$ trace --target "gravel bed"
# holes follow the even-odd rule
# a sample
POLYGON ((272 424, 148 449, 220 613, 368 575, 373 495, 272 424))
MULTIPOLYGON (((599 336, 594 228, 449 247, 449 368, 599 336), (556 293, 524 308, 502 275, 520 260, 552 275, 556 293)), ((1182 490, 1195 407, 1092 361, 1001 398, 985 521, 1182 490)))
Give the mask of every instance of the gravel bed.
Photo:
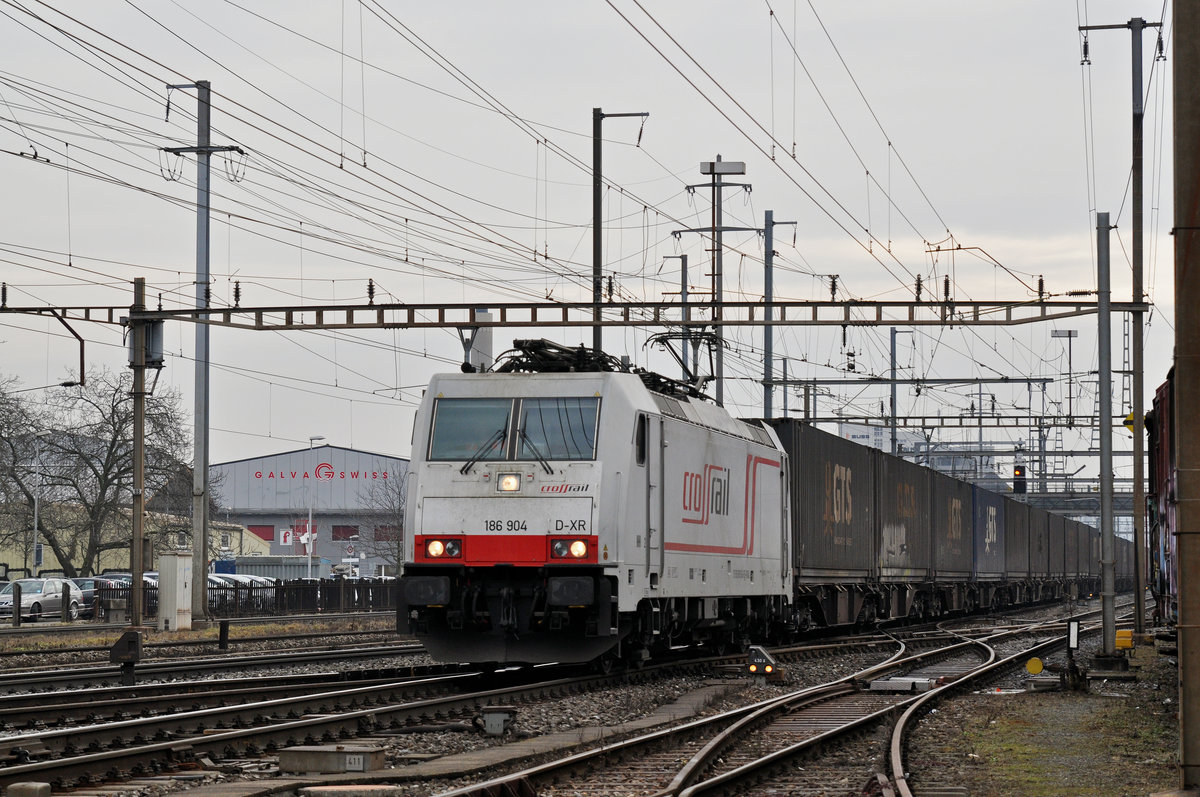
MULTIPOLYGON (((908 737, 906 762, 914 790, 939 786, 964 786, 973 797, 995 795, 1048 796, 1067 794, 1088 796, 1143 795, 1176 787, 1178 775, 1177 661, 1157 656, 1149 647, 1140 649, 1133 661, 1141 664, 1136 681, 1110 679, 1092 682, 1088 692, 1025 692, 1029 674, 1020 668, 1008 674, 987 689, 945 702, 919 720, 908 737)), ((1075 660, 1086 667, 1101 644, 1094 636, 1083 640, 1075 660)), ((1066 664, 1065 651, 1045 659, 1052 668, 1066 664)))
MULTIPOLYGON (((909 740, 909 764, 915 786, 965 785, 972 795, 1055 795, 1065 793, 1063 784, 1040 790, 1015 778, 1017 751, 1005 747, 1023 736, 1040 738, 1043 750, 1061 749, 1063 734, 1079 734, 1087 754, 1050 763, 1043 768, 1068 779, 1072 794, 1141 794, 1174 787, 1178 728, 1175 716, 1175 662, 1151 658, 1137 682, 1110 682, 1093 685, 1091 693, 1017 694, 1028 676, 1022 669, 1010 672, 986 692, 956 698, 922 718, 909 740), (1129 728, 1109 721, 1106 711, 1132 711, 1147 724, 1133 731, 1141 746, 1116 752, 1112 742, 1129 728), (1076 773, 1085 772, 1098 787, 1090 792, 1076 773)), ((512 740, 592 726, 611 727, 645 715, 701 685, 693 675, 618 686, 587 694, 520 704, 512 725, 503 737, 488 737, 467 721, 371 740, 385 745, 387 765, 401 768, 420 760, 506 744, 512 740)), ((755 685, 748 681, 708 707, 704 713, 715 713, 849 675, 886 658, 886 653, 876 651, 839 659, 819 659, 787 665, 788 684, 755 685)), ((840 743, 830 754, 835 769, 820 773, 801 761, 791 782, 796 786, 839 772, 838 793, 859 795, 883 764, 880 751, 886 748, 885 731, 877 731, 840 743)), ((221 781, 265 779, 271 775, 231 774, 207 771, 182 778, 135 785, 115 797, 154 797, 167 792, 221 781)), ((408 783, 404 793, 422 797, 497 775, 489 772, 455 782, 408 783)), ((1021 619, 1054 620, 1083 612, 1091 601, 1024 611, 1021 619)), ((998 617, 973 624, 981 628, 1017 621, 998 617)), ((1093 637, 1078 654, 1081 661, 1088 659, 1096 644, 1093 637)), ((1020 641, 1000 644, 1002 657, 1020 646, 1020 641)), ((1064 653, 1048 658, 1049 665, 1062 664, 1064 653)))

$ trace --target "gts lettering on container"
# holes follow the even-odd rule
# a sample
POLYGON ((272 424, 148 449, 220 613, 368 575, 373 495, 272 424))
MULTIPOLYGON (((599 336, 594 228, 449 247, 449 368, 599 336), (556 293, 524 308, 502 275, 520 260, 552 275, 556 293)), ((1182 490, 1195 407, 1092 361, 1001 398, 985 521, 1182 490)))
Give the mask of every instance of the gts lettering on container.
POLYGON ((824 469, 824 484, 823 531, 826 536, 833 537, 834 544, 849 545, 852 539, 849 534, 838 534, 837 526, 847 526, 853 521, 852 496, 851 488, 852 482, 852 470, 847 466, 834 464, 826 462, 824 469))
POLYGON ((996 507, 990 506, 986 508, 985 532, 984 536, 985 550, 986 554, 991 554, 994 546, 998 540, 998 513, 996 507))
POLYGON ((730 469, 721 466, 706 464, 702 473, 685 471, 683 475, 682 494, 682 523, 707 524, 711 515, 727 516, 729 512, 730 496, 729 484, 730 478, 730 469))
POLYGON ((962 531, 963 511, 961 498, 954 498, 949 500, 949 528, 947 531, 947 537, 951 540, 960 540, 962 536, 962 531))

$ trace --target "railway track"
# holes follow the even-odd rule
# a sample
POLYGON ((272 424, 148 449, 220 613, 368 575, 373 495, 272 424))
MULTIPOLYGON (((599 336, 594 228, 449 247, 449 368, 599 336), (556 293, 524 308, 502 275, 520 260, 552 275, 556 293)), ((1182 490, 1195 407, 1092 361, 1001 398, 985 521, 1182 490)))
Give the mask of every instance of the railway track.
MULTIPOLYGON (((591 750, 474 785, 441 792, 442 797, 483 797, 496 794, 597 795, 619 793, 651 797, 799 793, 845 790, 855 771, 859 773, 851 788, 857 792, 888 757, 887 733, 896 717, 971 678, 982 678, 1002 667, 1015 666, 1027 656, 1063 641, 1051 623, 996 632, 986 639, 962 638, 914 653, 907 648, 885 662, 825 684, 798 690, 788 695, 591 750), (1033 634, 1039 638, 1001 659, 994 649, 995 642, 1033 634), (848 758, 843 752, 847 738, 867 738, 848 758)), ((903 773, 903 755, 895 760, 903 773)))
POLYGON ((608 684, 661 677, 664 668, 711 668, 711 661, 689 665, 671 664, 630 673, 562 677, 547 681, 550 668, 483 675, 472 672, 349 687, 326 692, 308 692, 302 695, 75 727, 20 734, 0 738, 0 787, 27 780, 51 782, 56 789, 161 772, 204 758, 214 759, 263 755, 288 746, 334 742, 377 733, 385 734, 438 719, 470 719, 488 704, 560 700, 566 696, 608 684), (482 678, 516 681, 510 685, 483 689, 476 688, 482 678))
MULTIPOLYGON (((411 643, 390 643, 360 647, 324 646, 318 649, 267 653, 160 659, 139 663, 134 669, 135 678, 142 680, 153 679, 192 678, 201 673, 213 677, 223 673, 332 662, 361 661, 366 667, 369 660, 423 653, 422 645, 411 643)), ((123 673, 120 665, 88 665, 90 666, 11 669, 0 672, 0 694, 75 689, 92 689, 121 683, 123 673)))
MULTIPOLYGON (((316 674, 148 685, 131 692, 113 687, 89 689, 86 702, 76 693, 0 696, 0 722, 29 723, 31 704, 40 700, 43 714, 69 713, 87 727, 29 728, 0 740, 0 786, 27 780, 52 782, 56 789, 157 774, 202 760, 268 759, 283 747, 375 737, 377 742, 417 727, 469 721, 486 705, 546 702, 613 684, 644 683, 666 671, 690 668, 697 676, 740 667, 745 659, 735 656, 648 667, 641 672, 565 677, 542 683, 528 682, 552 671, 548 668, 503 673, 514 683, 483 688, 481 676, 468 673, 440 676, 416 668, 405 678, 316 674)), ((831 749, 858 717, 863 728, 879 727, 922 695, 865 689, 867 681, 903 674, 910 679, 954 681, 992 657, 987 639, 974 640, 959 632, 923 630, 906 634, 904 654, 838 679, 838 685, 813 685, 797 691, 794 707, 774 698, 730 713, 683 742, 675 730, 661 731, 657 744, 674 763, 650 767, 660 778, 636 794, 679 793, 709 781, 718 782, 694 793, 744 793, 748 781, 732 786, 720 785, 735 772, 760 770, 750 780, 771 777, 772 764, 753 765, 767 751, 788 750, 787 761, 803 761, 810 782, 821 779, 819 760, 838 761, 831 749), (683 771, 679 762, 711 747, 722 764, 692 763, 688 781, 671 792, 660 776, 683 771), (721 729, 759 710, 751 733, 744 724, 730 734, 737 747, 710 744, 721 729)), ((778 649, 772 652, 796 671, 815 672, 839 662, 849 648, 878 662, 899 648, 899 642, 875 635, 847 644, 835 642, 778 649)), ((615 747, 578 755, 600 755, 606 771, 623 755, 644 770, 652 760, 644 749, 629 753, 615 747)), ((588 794, 569 769, 544 776, 518 772, 516 782, 543 783, 544 779, 567 778, 573 793, 588 794)), ((1030 630, 1006 628, 970 629, 967 634, 1003 639, 1030 630)), ((1060 622, 1042 622, 1037 633, 1061 638, 1060 622)), ((843 762, 829 764, 827 769, 847 771, 843 762)), ((329 652, 330 657, 345 658, 347 650, 329 652)), ((637 780, 623 775, 622 787, 637 780)), ((502 793, 465 790, 462 794, 502 793)), ((1015 662, 1025 653, 1006 656, 1015 662)))

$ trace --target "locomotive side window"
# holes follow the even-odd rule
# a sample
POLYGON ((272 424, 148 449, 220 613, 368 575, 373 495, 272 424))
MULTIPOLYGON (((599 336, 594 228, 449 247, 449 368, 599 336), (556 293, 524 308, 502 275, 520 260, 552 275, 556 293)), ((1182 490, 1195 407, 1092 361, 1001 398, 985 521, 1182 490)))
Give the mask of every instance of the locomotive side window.
POLYGON ((594 458, 599 399, 594 397, 561 397, 557 398, 526 398, 521 401, 519 432, 517 436, 517 460, 589 460, 594 458))
POLYGON ((429 460, 498 460, 504 458, 513 404, 512 399, 476 398, 440 398, 435 402, 433 426, 428 456, 429 460))
POLYGON ((636 455, 636 464, 645 466, 647 458, 648 438, 648 417, 643 413, 638 413, 637 420, 635 437, 636 455))

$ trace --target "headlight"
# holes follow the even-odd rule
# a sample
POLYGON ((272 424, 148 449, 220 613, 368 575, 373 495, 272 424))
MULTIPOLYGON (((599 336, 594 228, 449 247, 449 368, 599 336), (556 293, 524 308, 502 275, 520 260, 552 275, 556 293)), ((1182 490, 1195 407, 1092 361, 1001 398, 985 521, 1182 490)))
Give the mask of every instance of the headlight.
POLYGON ((501 473, 497 475, 497 490, 503 492, 516 492, 520 490, 521 486, 521 474, 517 473, 501 473))
POLYGON ((552 546, 552 554, 553 558, 565 559, 568 558, 580 559, 586 557, 588 553, 588 546, 586 540, 561 540, 555 540, 552 546))
POLYGON ((445 540, 437 539, 433 539, 426 542, 426 553, 429 558, 457 558, 461 557, 462 550, 460 541, 455 539, 449 539, 445 540))

